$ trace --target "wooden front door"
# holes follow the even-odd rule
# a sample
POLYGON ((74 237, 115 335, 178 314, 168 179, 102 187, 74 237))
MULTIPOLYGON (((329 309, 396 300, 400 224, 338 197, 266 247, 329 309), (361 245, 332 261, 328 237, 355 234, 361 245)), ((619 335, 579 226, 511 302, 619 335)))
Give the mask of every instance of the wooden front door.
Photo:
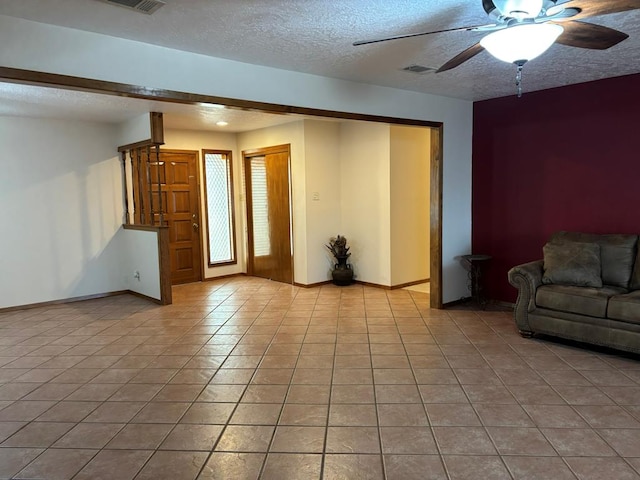
POLYGON ((153 152, 150 171, 154 194, 154 206, 158 206, 160 201, 157 195, 158 175, 162 186, 162 208, 164 212, 164 220, 169 229, 171 276, 172 284, 190 283, 202 280, 202 258, 201 251, 199 202, 198 185, 198 151, 161 150, 158 162, 153 152))
POLYGON ((247 191, 248 247, 248 274, 286 283, 293 283, 293 264, 291 235, 290 170, 289 166, 290 150, 289 145, 280 146, 243 152, 245 167, 245 179, 247 191))

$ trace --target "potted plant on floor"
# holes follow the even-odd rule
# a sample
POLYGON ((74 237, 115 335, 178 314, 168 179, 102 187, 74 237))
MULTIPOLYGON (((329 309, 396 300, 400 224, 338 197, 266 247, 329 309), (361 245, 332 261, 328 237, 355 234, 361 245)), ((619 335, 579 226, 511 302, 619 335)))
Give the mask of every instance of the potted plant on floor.
POLYGON ((333 284, 340 286, 350 285, 353 281, 353 271, 351 265, 347 263, 347 260, 351 254, 347 245, 347 239, 340 235, 335 236, 337 237, 332 237, 328 245, 326 246, 336 259, 337 263, 334 264, 334 268, 332 272, 333 284))

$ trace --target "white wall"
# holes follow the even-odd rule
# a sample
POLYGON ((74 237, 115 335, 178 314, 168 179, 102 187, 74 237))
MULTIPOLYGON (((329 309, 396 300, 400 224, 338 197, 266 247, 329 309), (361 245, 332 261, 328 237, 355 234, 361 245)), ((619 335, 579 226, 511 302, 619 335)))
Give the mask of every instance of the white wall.
POLYGON ((390 129, 391 199, 391 286, 400 285, 429 278, 430 214, 430 129, 424 128, 391 125, 390 129))
POLYGON ((151 122, 149 112, 130 119, 118 125, 117 138, 117 146, 122 146, 144 141, 147 141, 151 139, 151 122))
POLYGON ((246 272, 246 259, 244 235, 245 229, 245 213, 246 209, 244 201, 242 177, 242 157, 240 152, 237 148, 237 141, 236 134, 207 131, 201 131, 170 129, 164 129, 164 144, 161 149, 193 150, 198 152, 199 171, 200 205, 201 217, 199 222, 200 226, 204 267, 204 278, 210 278, 246 272), (231 265, 208 267, 208 258, 207 222, 205 204, 204 175, 202 159, 202 149, 221 150, 228 150, 232 152, 232 164, 233 168, 236 246, 237 264, 231 265))
POLYGON ((304 121, 300 120, 263 129, 240 133, 237 135, 238 149, 241 157, 242 151, 279 145, 290 144, 291 185, 292 197, 293 248, 294 252, 294 282, 308 285, 307 274, 306 202, 304 128, 304 121))
POLYGON ((154 231, 146 231, 120 228, 116 236, 121 247, 120 264, 125 282, 124 288, 161 301, 160 274, 158 244, 158 233, 154 231), (139 274, 138 278, 133 277, 135 273, 139 274))
POLYGON ((335 261, 325 246, 334 235, 341 234, 342 212, 340 149, 340 123, 326 121, 304 120, 306 187, 306 196, 307 282, 311 284, 325 281, 331 278, 330 273, 335 261))
POLYGON ((120 269, 120 248, 115 236, 122 222, 122 185, 121 168, 116 149, 116 127, 97 123, 14 117, 0 117, 0 162, 3 172, 0 176, 0 223, 3 227, 0 237, 0 308, 77 297, 121 290, 125 288, 120 269))
POLYGON ((175 50, 112 37, 8 17, 0 15, 0 44, 17 47, 0 49, 0 66, 55 73, 200 94, 330 110, 443 122, 444 127, 443 174, 443 298, 445 302, 456 300, 466 295, 466 272, 455 258, 471 250, 471 166, 472 102, 384 87, 376 86, 252 65, 175 50))
POLYGON ((382 285, 390 285, 390 239, 390 165, 389 161, 390 143, 389 125, 361 122, 343 122, 340 127, 341 196, 342 208, 342 225, 340 234, 346 237, 352 253, 350 258, 357 280, 382 285))

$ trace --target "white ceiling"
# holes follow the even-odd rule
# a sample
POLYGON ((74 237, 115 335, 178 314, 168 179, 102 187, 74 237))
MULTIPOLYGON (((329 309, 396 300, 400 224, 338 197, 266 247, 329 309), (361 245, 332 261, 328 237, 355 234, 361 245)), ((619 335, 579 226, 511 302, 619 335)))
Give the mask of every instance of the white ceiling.
MULTIPOLYGON (((93 0, 1 0, 0 14, 116 36, 212 56, 296 71, 472 100, 479 100, 514 94, 515 67, 494 59, 484 52, 455 69, 442 73, 412 74, 399 70, 412 63, 436 68, 480 39, 483 34, 478 32, 452 32, 357 47, 351 46, 354 41, 398 34, 489 23, 479 0, 164 0, 167 4, 151 16, 93 0)), ((524 68, 524 92, 640 72, 640 10, 629 12, 591 18, 586 20, 627 32, 631 38, 606 51, 587 50, 557 45, 524 68)))

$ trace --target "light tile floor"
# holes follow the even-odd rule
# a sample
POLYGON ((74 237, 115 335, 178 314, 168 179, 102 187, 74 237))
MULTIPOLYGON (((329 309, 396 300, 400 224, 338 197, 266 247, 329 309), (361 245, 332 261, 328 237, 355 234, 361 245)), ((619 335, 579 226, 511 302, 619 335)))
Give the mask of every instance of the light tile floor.
POLYGON ((413 291, 411 292, 425 293, 429 294, 430 292, 430 282, 426 282, 424 283, 418 284, 407 287, 404 287, 404 290, 413 291))
POLYGON ((515 330, 510 312, 465 309, 429 310, 428 295, 404 290, 390 291, 360 286, 302 289, 244 276, 230 280, 174 287, 174 305, 161 307, 129 295, 0 314, 0 478, 64 480, 321 479, 616 479, 640 478, 640 363, 634 358, 589 350, 543 339, 522 339, 515 330))

